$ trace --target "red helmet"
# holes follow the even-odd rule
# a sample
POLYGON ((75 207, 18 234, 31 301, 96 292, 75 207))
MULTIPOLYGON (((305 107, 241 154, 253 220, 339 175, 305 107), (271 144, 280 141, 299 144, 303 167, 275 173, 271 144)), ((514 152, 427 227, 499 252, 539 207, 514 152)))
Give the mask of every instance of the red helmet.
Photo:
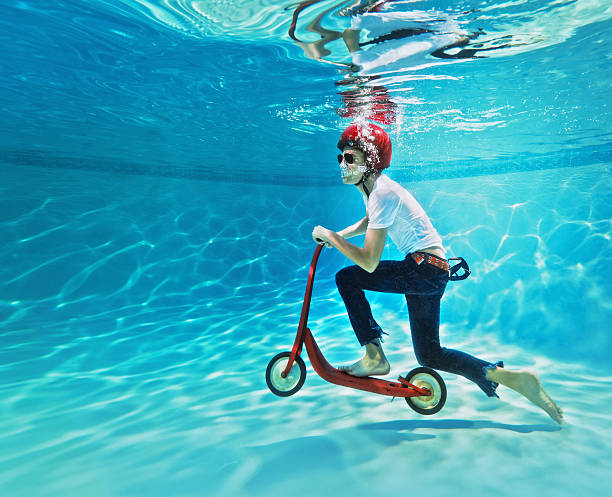
POLYGON ((371 123, 353 124, 346 128, 341 136, 337 146, 341 151, 347 146, 355 147, 366 152, 366 163, 369 167, 380 171, 388 167, 390 163, 392 152, 392 147, 390 139, 387 133, 381 128, 371 123))

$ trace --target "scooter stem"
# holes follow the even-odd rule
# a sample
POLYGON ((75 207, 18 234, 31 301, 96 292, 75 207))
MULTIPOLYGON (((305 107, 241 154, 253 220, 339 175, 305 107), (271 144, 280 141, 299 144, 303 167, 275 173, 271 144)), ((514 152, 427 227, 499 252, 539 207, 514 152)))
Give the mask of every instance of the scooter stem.
POLYGON ((304 337, 307 323, 313 288, 315 271, 319 256, 324 245, 320 243, 315 250, 311 263, 304 299, 302 310, 295 341, 289 359, 285 368, 281 374, 284 379, 287 376, 292 367, 295 360, 295 356, 301 352, 302 345, 304 341, 304 337))
POLYGON ((304 300, 301 316, 300 318, 299 329, 302 330, 306 327, 307 323, 313 288, 314 282, 314 278, 316 267, 320 253, 324 246, 325 245, 318 245, 313 256, 311 263, 304 300))

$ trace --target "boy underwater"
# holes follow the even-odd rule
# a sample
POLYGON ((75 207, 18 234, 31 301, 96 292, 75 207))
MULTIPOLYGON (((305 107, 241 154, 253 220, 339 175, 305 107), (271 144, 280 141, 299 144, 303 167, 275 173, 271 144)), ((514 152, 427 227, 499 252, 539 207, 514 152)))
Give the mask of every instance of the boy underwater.
POLYGON ((359 343, 365 347, 365 355, 356 363, 338 368, 350 375, 362 377, 388 374, 391 368, 381 345, 382 330, 373 317, 364 290, 391 293, 404 294, 407 303, 414 353, 420 365, 463 376, 475 383, 490 397, 498 397, 496 389, 501 384, 514 390, 545 411, 555 421, 561 425, 563 418, 562 411, 544 390, 537 376, 530 372, 504 370, 503 362, 491 363, 457 350, 441 347, 439 337, 440 301, 449 278, 449 266, 441 238, 422 207, 409 192, 382 172, 390 165, 392 146, 388 135, 383 129, 371 123, 350 125, 341 135, 338 146, 342 153, 338 156, 344 184, 355 185, 364 198, 366 215, 354 224, 338 232, 317 225, 311 233, 315 241, 337 249, 355 264, 344 268, 336 274, 336 283, 359 343), (401 261, 380 260, 388 236, 405 256, 401 261), (365 238, 363 248, 352 243, 346 239, 364 234, 365 238))

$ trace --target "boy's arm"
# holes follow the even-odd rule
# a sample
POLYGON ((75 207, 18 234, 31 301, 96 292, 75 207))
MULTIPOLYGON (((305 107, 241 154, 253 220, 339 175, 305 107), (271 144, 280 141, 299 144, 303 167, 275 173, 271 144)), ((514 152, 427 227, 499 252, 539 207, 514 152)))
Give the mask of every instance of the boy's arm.
POLYGON ((316 235, 339 250, 345 256, 368 272, 373 272, 376 268, 381 259, 386 240, 387 228, 375 229, 367 229, 365 239, 364 248, 360 247, 344 239, 340 234, 321 227, 315 227, 316 235))
POLYGON ((338 232, 338 235, 346 239, 366 233, 369 221, 367 216, 354 224, 338 232))

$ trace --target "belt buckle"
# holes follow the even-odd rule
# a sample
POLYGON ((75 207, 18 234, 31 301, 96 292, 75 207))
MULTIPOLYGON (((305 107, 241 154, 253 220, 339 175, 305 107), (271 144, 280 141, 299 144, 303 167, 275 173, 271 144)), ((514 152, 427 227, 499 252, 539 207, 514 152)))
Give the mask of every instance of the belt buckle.
POLYGON ((423 254, 419 253, 413 253, 412 256, 413 260, 415 261, 417 265, 419 265, 425 260, 425 256, 423 254))

